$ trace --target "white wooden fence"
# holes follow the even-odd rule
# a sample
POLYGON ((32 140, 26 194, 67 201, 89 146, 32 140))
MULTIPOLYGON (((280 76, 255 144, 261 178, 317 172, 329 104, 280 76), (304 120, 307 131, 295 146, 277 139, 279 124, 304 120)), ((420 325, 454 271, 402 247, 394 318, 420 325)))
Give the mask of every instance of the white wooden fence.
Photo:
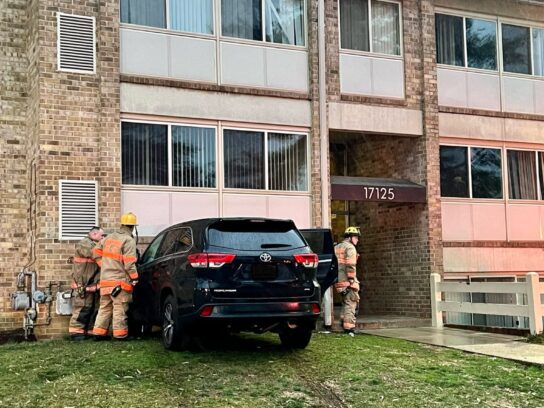
POLYGON ((454 282, 442 281, 440 275, 431 273, 431 287, 432 321, 434 327, 443 327, 443 312, 455 312, 491 315, 498 315, 528 317, 529 321, 529 327, 531 334, 543 333, 543 326, 544 306, 541 302, 541 293, 544 293, 544 283, 539 283, 539 275, 533 271, 526 275, 526 282, 454 282), (512 294, 526 294, 528 305, 477 303, 442 300, 442 293, 489 293, 512 294))

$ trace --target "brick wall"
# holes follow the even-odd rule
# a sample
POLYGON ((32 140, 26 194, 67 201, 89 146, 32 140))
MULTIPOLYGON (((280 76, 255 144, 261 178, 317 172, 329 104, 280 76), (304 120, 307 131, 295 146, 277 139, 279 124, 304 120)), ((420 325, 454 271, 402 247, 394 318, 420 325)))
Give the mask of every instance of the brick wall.
POLYGON ((27 23, 26 0, 10 0, 2 3, 0 11, 0 64, 2 68, 0 79, 0 221, 1 228, 0 235, 0 328, 10 329, 20 326, 21 313, 6 312, 10 309, 9 294, 15 290, 15 277, 17 273, 28 260, 27 245, 27 230, 28 226, 27 215, 28 202, 27 189, 27 142, 26 138, 27 128, 27 83, 28 61, 26 55, 25 27, 27 23))

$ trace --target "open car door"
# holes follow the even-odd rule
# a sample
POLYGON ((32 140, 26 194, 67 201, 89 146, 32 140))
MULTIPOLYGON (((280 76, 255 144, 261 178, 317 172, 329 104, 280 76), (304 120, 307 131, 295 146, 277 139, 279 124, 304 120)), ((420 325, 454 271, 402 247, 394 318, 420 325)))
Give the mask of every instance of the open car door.
POLYGON ((321 294, 323 295, 327 288, 337 281, 338 273, 338 263, 334 251, 334 244, 331 230, 323 228, 324 229, 306 229, 300 230, 313 252, 317 254, 319 258, 319 263, 317 271, 317 280, 321 288, 321 294))

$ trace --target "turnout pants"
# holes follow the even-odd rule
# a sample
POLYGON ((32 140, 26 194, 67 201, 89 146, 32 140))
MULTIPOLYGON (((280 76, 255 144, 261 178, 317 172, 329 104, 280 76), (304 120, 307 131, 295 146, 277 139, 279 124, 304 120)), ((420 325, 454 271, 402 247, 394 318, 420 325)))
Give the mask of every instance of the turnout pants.
POLYGON ((72 298, 72 316, 69 325, 69 335, 75 335, 80 334, 84 335, 91 334, 95 322, 98 305, 98 293, 86 293, 83 298, 77 295, 72 298))
POLYGON ((356 325, 356 316, 359 300, 360 299, 359 295, 356 291, 352 290, 348 290, 347 294, 342 296, 342 309, 341 318, 343 321, 343 329, 354 329, 356 325))
POLYGON ((107 336, 111 322, 113 327, 113 338, 124 338, 128 336, 128 330, 127 313, 130 302, 132 298, 132 294, 122 290, 115 298, 110 295, 102 295, 100 298, 100 306, 94 327, 93 334, 97 336, 107 336))

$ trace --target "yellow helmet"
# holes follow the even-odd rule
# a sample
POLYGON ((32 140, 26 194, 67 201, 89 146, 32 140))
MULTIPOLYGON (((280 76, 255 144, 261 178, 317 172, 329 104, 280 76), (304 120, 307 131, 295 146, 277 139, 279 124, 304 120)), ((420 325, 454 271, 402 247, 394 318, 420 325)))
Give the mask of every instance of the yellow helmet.
POLYGON ((123 214, 120 221, 121 225, 138 225, 136 215, 130 212, 123 214))
POLYGON ((344 235, 346 237, 356 236, 360 237, 361 235, 360 228, 358 227, 350 226, 345 230, 344 235))

